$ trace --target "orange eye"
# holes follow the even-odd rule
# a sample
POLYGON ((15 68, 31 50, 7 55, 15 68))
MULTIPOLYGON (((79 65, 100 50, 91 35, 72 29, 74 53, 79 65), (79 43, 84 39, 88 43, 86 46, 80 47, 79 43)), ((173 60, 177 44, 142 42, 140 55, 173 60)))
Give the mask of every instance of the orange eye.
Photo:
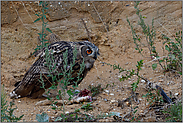
POLYGON ((86 54, 91 54, 93 52, 90 50, 85 51, 88 53, 86 54))

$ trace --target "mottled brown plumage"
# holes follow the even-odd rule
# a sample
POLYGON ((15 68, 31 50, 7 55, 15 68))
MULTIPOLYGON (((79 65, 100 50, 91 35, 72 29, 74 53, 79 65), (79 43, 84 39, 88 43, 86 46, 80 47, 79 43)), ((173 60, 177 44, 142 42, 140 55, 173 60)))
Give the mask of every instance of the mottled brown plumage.
MULTIPOLYGON (((58 74, 63 72, 62 70, 64 65, 63 58, 63 53, 67 51, 68 51, 67 61, 68 63, 67 67, 69 70, 70 66, 70 65, 73 61, 73 51, 76 47, 77 51, 77 55, 74 67, 73 68, 74 71, 71 76, 75 78, 71 81, 70 81, 69 85, 73 85, 75 83, 73 82, 77 80, 78 73, 80 69, 80 65, 83 61, 83 57, 84 59, 85 66, 84 70, 80 76, 83 79, 86 75, 88 71, 92 68, 94 63, 97 58, 97 55, 99 55, 99 50, 97 46, 88 41, 74 42, 59 41, 51 44, 48 46, 49 56, 53 56, 52 65, 56 64, 56 69, 51 74, 57 76, 57 79, 62 79, 62 76, 58 76, 58 74)), ((42 85, 40 81, 40 75, 42 75, 46 89, 50 87, 52 84, 52 78, 47 76, 48 74, 49 76, 49 69, 46 65, 46 56, 45 51, 46 53, 46 47, 41 50, 36 52, 35 55, 38 59, 35 62, 26 73, 21 81, 15 84, 15 89, 10 93, 10 97, 12 98, 16 98, 28 96, 32 98, 36 98, 41 96, 45 91, 43 88, 40 88, 42 85)), ((76 84, 78 84, 83 80, 81 80, 76 84)))

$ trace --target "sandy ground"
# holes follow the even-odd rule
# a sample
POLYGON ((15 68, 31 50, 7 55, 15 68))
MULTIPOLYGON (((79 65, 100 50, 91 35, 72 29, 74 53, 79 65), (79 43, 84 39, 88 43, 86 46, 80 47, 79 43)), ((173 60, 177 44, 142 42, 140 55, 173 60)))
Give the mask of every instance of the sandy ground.
MULTIPOLYGON (((139 74, 154 84, 161 86, 168 96, 170 93, 177 98, 182 97, 182 76, 169 72, 164 73, 164 72, 159 65, 156 70, 152 70, 151 64, 156 62, 150 58, 146 58, 139 54, 135 49, 135 45, 133 41, 130 28, 127 22, 121 20, 118 25, 109 27, 110 28, 109 32, 92 30, 96 24, 90 23, 89 29, 90 27, 95 36, 100 34, 100 38, 94 38, 94 43, 99 47, 101 56, 96 60, 94 67, 87 75, 77 89, 82 90, 87 89, 89 85, 97 86, 99 83, 104 88, 108 83, 109 85, 103 92, 96 96, 96 100, 93 103, 93 110, 86 112, 81 108, 82 113, 90 114, 95 116, 102 113, 119 112, 123 116, 131 111, 131 106, 125 105, 124 108, 118 107, 118 100, 123 100, 129 97, 131 92, 131 84, 137 80, 136 76, 124 81, 119 81, 120 76, 123 74, 109 66, 100 63, 104 62, 112 64, 118 64, 125 69, 136 69, 137 61, 143 59, 145 64, 139 74), (174 95, 178 92, 178 96, 174 95)), ((19 17, 14 23, 1 25, 1 84, 5 84, 5 89, 8 95, 14 88, 13 84, 21 79, 25 73, 34 61, 35 58, 30 56, 36 46, 37 40, 37 34, 38 30, 30 27, 34 25, 33 23, 29 22, 29 17, 21 6, 18 11, 23 21, 27 26, 22 25, 19 17)), ((155 45, 161 57, 167 54, 162 52, 162 42, 161 35, 163 32, 167 33, 170 38, 174 39, 175 33, 176 31, 181 29, 181 13, 179 3, 173 3, 172 6, 177 6, 176 10, 168 11, 170 4, 161 2, 142 2, 141 5, 144 11, 144 15, 149 15, 155 9, 152 7, 158 5, 157 10, 164 6, 165 10, 165 15, 161 15, 162 19, 162 25, 157 26, 157 37, 155 45), (151 4, 152 8, 145 8, 151 4), (172 13, 172 16, 165 16, 172 13)), ((45 111, 51 119, 60 114, 62 112, 53 110, 51 105, 39 106, 34 105, 39 101, 44 100, 46 98, 32 99, 26 97, 14 100, 17 110, 13 113, 17 116, 24 114, 24 116, 21 121, 27 121, 36 122, 36 114, 40 114, 45 111)), ((146 84, 141 79, 136 92, 138 95, 139 103, 132 101, 132 107, 138 106, 138 110, 135 115, 137 116, 145 113, 148 109, 148 102, 141 96, 147 93, 146 84)), ((121 16, 126 17, 124 13, 130 14, 129 15, 130 20, 134 18, 135 12, 131 3, 127 2, 123 4, 126 5, 121 16)), ((158 121, 156 115, 153 111, 149 111, 145 116, 140 118, 139 121, 144 121, 149 122, 158 121)), ((72 112, 76 109, 80 108, 83 104, 66 105, 66 112, 72 112)), ((69 40, 68 35, 72 36, 69 31, 59 35, 64 40, 69 40), (62 35, 65 34, 65 37, 62 35)), ((149 52, 146 46, 144 48, 143 55, 149 57, 149 52)), ((74 16, 70 18, 69 24, 75 24, 76 17, 74 16)), ((103 119, 99 121, 110 121, 114 118, 109 118, 103 119)), ((139 30, 138 33, 142 37, 142 41, 145 42, 142 34, 139 30)), ((50 26, 58 22, 49 22, 50 26)), ((77 38, 73 31, 73 37, 71 38, 77 38)), ((8 96, 7 100, 12 101, 8 96)), ((31 14, 34 20, 34 14, 31 14)), ((114 5, 118 5, 117 3, 113 3, 114 5)), ((40 22, 36 24, 40 26, 40 22)), ((149 20, 153 19, 148 17, 149 20)), ((155 25, 158 25, 157 21, 155 25)), ((104 25, 101 22, 100 25, 104 25)), ((54 31, 58 34, 58 31, 54 31)), ((76 30, 77 28, 72 29, 76 30)))

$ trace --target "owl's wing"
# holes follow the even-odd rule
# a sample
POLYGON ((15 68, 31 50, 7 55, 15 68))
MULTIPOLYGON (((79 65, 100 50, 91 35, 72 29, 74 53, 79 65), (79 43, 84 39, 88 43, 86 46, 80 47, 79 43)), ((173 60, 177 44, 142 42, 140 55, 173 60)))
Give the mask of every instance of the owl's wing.
POLYGON ((71 48, 71 47, 70 43, 69 43, 65 41, 59 41, 61 42, 56 42, 49 45, 47 49, 45 46, 44 48, 35 52, 34 55, 36 57, 41 57, 45 56, 46 49, 47 50, 48 50, 50 54, 60 53, 66 50, 66 49, 71 48))
MULTIPOLYGON (((21 82, 18 83, 16 87, 10 95, 12 99, 13 98, 16 97, 20 95, 22 97, 30 95, 32 92, 36 93, 40 93, 37 91, 40 91, 44 93, 40 87, 42 85, 39 81, 40 77, 40 73, 41 74, 45 84, 45 87, 46 85, 48 89, 49 88, 51 79, 43 75, 49 75, 49 70, 47 66, 45 66, 46 61, 44 55, 45 57, 45 54, 46 50, 48 50, 50 55, 53 55, 55 61, 53 62, 58 63, 63 61, 63 52, 68 49, 70 49, 72 50, 71 46, 68 42, 62 41, 58 42, 56 42, 49 45, 47 49, 46 48, 44 48, 38 52, 36 52, 36 56, 39 57, 26 73, 24 76, 24 77, 21 82)), ((38 94, 37 96, 39 96, 38 94)), ((41 94, 42 96, 42 93, 41 94)))

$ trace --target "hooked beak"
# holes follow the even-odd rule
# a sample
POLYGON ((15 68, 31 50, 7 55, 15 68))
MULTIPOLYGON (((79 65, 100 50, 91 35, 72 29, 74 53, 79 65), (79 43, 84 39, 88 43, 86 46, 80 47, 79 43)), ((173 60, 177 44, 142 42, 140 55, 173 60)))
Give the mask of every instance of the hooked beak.
POLYGON ((96 60, 98 55, 100 55, 98 51, 96 54, 95 52, 94 59, 96 60))

